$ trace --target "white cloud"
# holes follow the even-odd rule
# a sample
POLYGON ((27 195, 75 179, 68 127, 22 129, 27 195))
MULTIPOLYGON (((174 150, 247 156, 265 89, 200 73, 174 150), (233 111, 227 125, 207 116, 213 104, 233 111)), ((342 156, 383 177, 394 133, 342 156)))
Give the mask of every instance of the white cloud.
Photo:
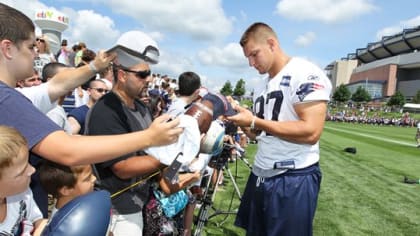
POLYGON ((77 12, 76 16, 73 19, 70 36, 71 39, 84 42, 87 44, 87 47, 95 50, 100 49, 107 49, 111 47, 115 42, 120 33, 119 31, 115 29, 115 25, 112 19, 106 16, 103 16, 91 10, 82 10, 77 12))
POLYGON ((404 21, 399 22, 397 25, 390 26, 382 29, 377 32, 376 35, 377 40, 381 40, 383 36, 391 36, 398 33, 402 32, 405 29, 415 27, 420 25, 420 15, 417 16, 412 18, 404 21))
POLYGON ((276 9, 276 13, 286 18, 303 21, 306 20, 314 20, 326 23, 337 23, 351 20, 360 16, 361 15, 369 13, 376 10, 376 6, 372 4, 370 0, 309 0, 311 1, 303 0, 280 0, 277 4, 276 9))
POLYGON ((296 40, 295 39, 295 44, 299 45, 297 46, 305 47, 309 46, 316 38, 316 34, 313 32, 307 32, 302 35, 298 36, 296 40))
POLYGON ((185 56, 180 55, 177 53, 160 50, 160 54, 159 63, 155 65, 152 65, 152 69, 155 73, 166 74, 172 78, 176 78, 183 72, 188 70, 189 71, 194 71, 194 64, 192 59, 185 56))
POLYGON ((32 1, 14 0, 1 0, 0 2, 1 2, 14 8, 18 9, 30 18, 33 19, 35 18, 35 12, 40 9, 51 9, 56 10, 56 9, 49 7, 37 1, 32 1))
POLYGON ((248 16, 246 12, 242 10, 240 12, 241 19, 242 21, 246 21, 248 18, 248 16))
POLYGON ((376 35, 377 40, 381 40, 383 36, 389 36, 393 35, 402 31, 402 27, 398 26, 391 26, 382 29, 377 32, 376 35))
POLYGON ((237 68, 240 67, 246 67, 247 63, 246 59, 243 55, 241 46, 237 43, 229 43, 223 48, 214 47, 210 47, 205 50, 199 51, 197 55, 200 62, 204 65, 213 65, 230 68, 233 67, 237 68))
POLYGON ((138 0, 134 2, 131 0, 113 0, 103 2, 109 5, 115 12, 132 17, 144 26, 177 33, 184 34, 194 39, 205 40, 213 40, 226 37, 232 30, 232 21, 226 17, 220 0, 199 0, 201 1, 191 0, 163 1, 149 0, 138 0))
POLYGON ((252 92, 253 92, 255 88, 260 87, 262 82, 263 82, 266 75, 259 75, 261 76, 254 75, 254 76, 250 78, 245 80, 246 84, 247 91, 252 92))
POLYGON ((418 26, 420 25, 420 15, 419 15, 415 17, 407 20, 406 21, 402 21, 401 24, 404 28, 409 28, 413 27, 418 26))
POLYGON ((153 32, 147 32, 147 36, 148 35, 156 41, 161 41, 163 40, 165 36, 160 32, 155 31, 153 32))

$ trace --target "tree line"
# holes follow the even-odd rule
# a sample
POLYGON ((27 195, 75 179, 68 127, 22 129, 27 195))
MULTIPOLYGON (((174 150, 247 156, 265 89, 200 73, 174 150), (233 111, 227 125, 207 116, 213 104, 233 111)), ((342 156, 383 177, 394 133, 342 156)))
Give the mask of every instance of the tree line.
MULTIPOLYGON (((368 102, 372 100, 371 96, 370 95, 366 89, 361 86, 359 86, 357 90, 352 94, 351 93, 349 89, 344 85, 342 84, 334 92, 332 97, 334 101, 339 102, 346 102, 350 100, 354 101, 355 102, 368 102)), ((399 91, 396 91, 396 93, 390 97, 387 103, 388 106, 402 106, 406 103, 404 95, 399 91)), ((413 98, 411 102, 412 103, 420 104, 420 90, 418 90, 416 94, 413 98)))

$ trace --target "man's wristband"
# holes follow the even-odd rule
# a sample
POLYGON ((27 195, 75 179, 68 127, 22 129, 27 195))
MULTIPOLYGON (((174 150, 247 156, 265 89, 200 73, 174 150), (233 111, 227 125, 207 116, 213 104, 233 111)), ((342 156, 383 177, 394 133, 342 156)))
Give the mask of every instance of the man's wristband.
POLYGON ((255 124, 256 116, 253 116, 252 121, 250 125, 250 129, 253 130, 255 130, 255 124))
POLYGON ((90 69, 93 73, 97 73, 98 71, 96 67, 97 66, 95 66, 93 61, 92 61, 88 64, 90 69))

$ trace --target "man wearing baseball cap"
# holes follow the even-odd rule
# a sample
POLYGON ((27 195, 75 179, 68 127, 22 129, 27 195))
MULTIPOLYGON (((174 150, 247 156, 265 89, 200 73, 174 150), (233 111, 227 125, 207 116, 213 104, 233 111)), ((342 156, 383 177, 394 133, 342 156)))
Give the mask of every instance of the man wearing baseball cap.
MULTIPOLYGON (((34 47, 35 41, 35 27, 31 19, 21 12, 0 2, 0 25, 5 28, 0 35, 0 45, 4 50, 0 50, 0 124, 16 128, 28 140, 29 156, 30 164, 37 168, 43 158, 64 165, 73 166, 106 161, 118 156, 144 148, 157 145, 161 145, 175 142, 183 129, 176 128, 180 121, 166 122, 169 116, 160 117, 155 120, 149 129, 116 136, 97 136, 93 137, 69 135, 38 109, 21 93, 14 88, 17 81, 33 75, 33 63, 35 55, 34 47)), ((89 64, 73 70, 69 69, 57 74, 57 82, 70 78, 79 82, 84 79, 89 78, 99 71, 109 66, 110 61, 114 60, 114 55, 100 52, 95 60, 89 64)), ((31 187, 35 199, 45 218, 48 216, 48 198, 46 193, 42 188, 35 172, 31 187)), ((61 89, 52 93, 56 95, 62 92, 61 89)))
MULTIPOLYGON (((108 51, 116 54, 117 56, 112 65, 114 84, 112 90, 101 98, 92 108, 87 120, 86 135, 122 134, 147 129, 153 120, 152 114, 146 105, 138 99, 138 95, 151 81, 151 73, 150 64, 158 64, 159 50, 156 42, 142 31, 130 31, 121 35, 115 46, 108 51)), ((99 183, 98 187, 106 190, 113 194, 118 192, 157 171, 161 168, 160 162, 142 150, 138 150, 135 152, 117 157, 113 160, 95 164, 99 183)), ((112 214, 110 229, 115 236, 122 235, 142 235, 143 225, 142 209, 148 198, 151 180, 147 180, 133 188, 123 191, 112 198, 112 214)))

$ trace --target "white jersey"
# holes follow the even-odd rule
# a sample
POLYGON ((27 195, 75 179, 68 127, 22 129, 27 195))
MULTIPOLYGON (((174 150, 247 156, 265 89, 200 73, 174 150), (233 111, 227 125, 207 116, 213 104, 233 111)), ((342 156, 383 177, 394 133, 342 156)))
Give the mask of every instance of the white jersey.
POLYGON ((195 158, 198 153, 200 149, 200 133, 199 129, 198 124, 195 118, 188 115, 183 114, 178 116, 180 119, 180 123, 178 127, 182 127, 184 130, 179 137, 176 143, 170 144, 170 145, 151 147, 145 149, 145 152, 159 160, 162 163, 169 166, 181 151, 184 154, 176 159, 185 165, 189 165, 190 162, 195 158))
POLYGON ((168 111, 166 112, 174 117, 176 117, 180 115, 180 114, 184 114, 185 111, 188 104, 182 99, 178 97, 171 103, 172 104, 168 107, 168 111))
MULTIPOLYGON (((254 112, 258 117, 266 120, 281 121, 289 121, 298 120, 299 118, 294 109, 295 104, 313 101, 329 101, 331 90, 331 84, 328 78, 322 70, 313 64, 301 58, 292 58, 286 66, 272 79, 266 78, 261 87, 256 89, 254 93, 254 112)), ((259 173, 253 172, 257 175, 263 175, 261 170, 273 170, 275 162, 292 160, 296 169, 304 168, 318 162, 319 158, 319 142, 313 145, 292 143, 263 131, 257 138, 258 144, 258 149, 254 164, 259 173)))
POLYGON ((198 124, 195 118, 184 114, 186 105, 187 105, 185 101, 178 98, 174 102, 168 109, 168 113, 174 117, 180 117, 180 123, 179 127, 185 128, 183 132, 179 137, 177 142, 169 145, 164 146, 152 147, 145 149, 146 153, 153 156, 157 159, 162 163, 166 165, 170 165, 178 154, 178 153, 182 152, 184 156, 180 156, 177 160, 181 162, 185 165, 188 165, 196 156, 199 151, 200 145, 200 134, 198 124))
POLYGON ((38 220, 42 219, 42 214, 39 209, 34 200, 31 190, 27 189, 25 192, 15 195, 6 198, 7 204, 7 213, 6 217, 3 222, 0 223, 0 235, 11 235, 9 236, 18 235, 30 235, 34 228, 33 223, 38 220))
POLYGON ((179 152, 183 152, 183 156, 179 157, 177 160, 184 164, 183 165, 182 169, 192 171, 202 170, 208 163, 212 155, 200 153, 198 159, 194 157, 199 153, 201 136, 196 119, 188 115, 184 115, 188 104, 183 99, 177 98, 170 106, 167 113, 175 117, 180 117, 180 123, 179 127, 183 127, 184 131, 179 137, 177 142, 170 145, 148 148, 144 151, 153 156, 163 164, 170 165, 179 152))

